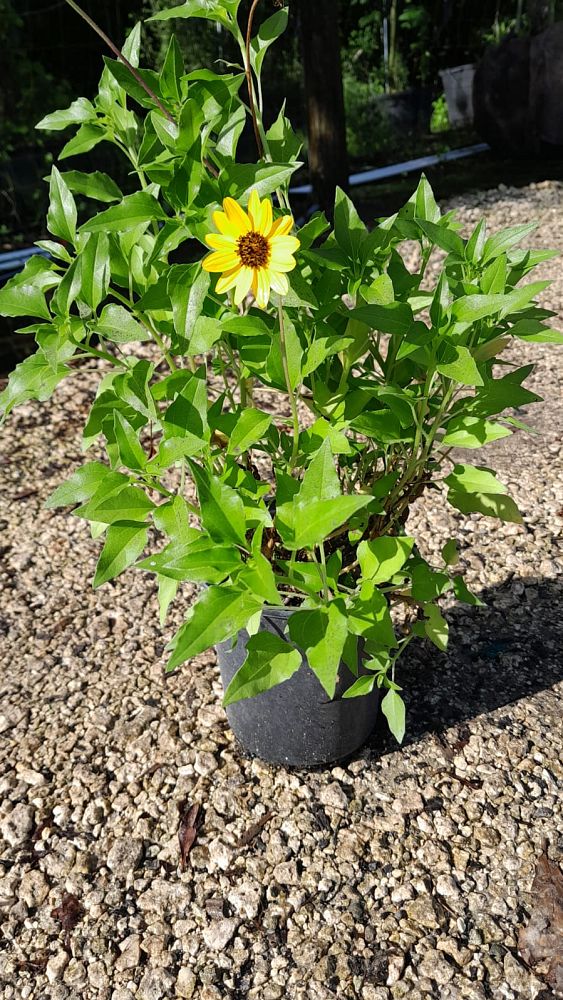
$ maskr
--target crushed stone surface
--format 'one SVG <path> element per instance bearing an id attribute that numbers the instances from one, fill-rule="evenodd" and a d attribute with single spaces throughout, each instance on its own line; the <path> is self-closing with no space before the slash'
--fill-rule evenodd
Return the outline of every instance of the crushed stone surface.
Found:
<path id="1" fill-rule="evenodd" d="M 392 1000 L 437 997 L 443 1000 L 542 1000 L 555 995 L 517 953 L 518 930 L 530 917 L 532 879 L 545 837 L 553 860 L 561 858 L 562 689 L 563 353 L 547 344 L 511 347 L 513 358 L 538 364 L 527 384 L 546 399 L 522 415 L 538 434 L 517 434 L 465 459 L 488 465 L 508 484 L 524 515 L 522 526 L 457 514 L 434 492 L 418 503 L 409 523 L 426 553 L 437 558 L 446 539 L 457 535 L 468 585 L 484 598 L 487 608 L 449 608 L 450 644 L 447 656 L 422 643 L 406 658 L 401 673 L 407 704 L 407 739 L 399 749 L 379 720 L 371 742 L 349 762 L 311 772 L 288 771 L 243 757 L 226 723 L 214 655 L 203 655 L 166 678 L 164 647 L 191 597 L 189 586 L 163 631 L 158 625 L 155 581 L 149 574 L 130 572 L 94 593 L 90 586 L 99 547 L 83 521 L 43 508 L 44 498 L 82 462 L 79 432 L 99 374 L 86 371 L 61 385 L 50 403 L 24 405 L 1 430 L 0 447 L 0 996 L 6 1000 L 163 1000 L 168 998 L 290 1000 Z M 540 226 L 532 245 L 563 249 L 563 187 L 552 182 L 467 195 L 454 203 L 467 229 L 485 212 L 493 229 L 536 219 Z M 202 824 L 184 872 L 179 867 L 179 809 L 198 802 Z M 538 269 L 554 283 L 543 296 L 544 303 L 563 315 L 563 275 L 559 258 Z"/>

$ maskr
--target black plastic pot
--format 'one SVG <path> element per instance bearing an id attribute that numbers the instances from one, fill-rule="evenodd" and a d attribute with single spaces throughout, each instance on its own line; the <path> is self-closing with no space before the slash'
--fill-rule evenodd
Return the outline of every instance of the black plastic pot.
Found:
<path id="1" fill-rule="evenodd" d="M 304 658 L 301 667 L 290 679 L 266 692 L 230 705 L 226 710 L 230 726 L 244 749 L 250 754 L 269 762 L 299 767 L 312 767 L 346 758 L 362 746 L 374 728 L 379 701 L 379 690 L 375 689 L 370 695 L 344 700 L 341 695 L 354 683 L 354 677 L 345 665 L 341 665 L 335 696 L 332 702 Z M 235 645 L 228 641 L 217 645 L 217 654 L 223 685 L 225 689 L 245 659 L 248 633 L 242 629 Z M 273 608 L 263 611 L 260 629 L 282 636 L 292 609 Z"/>

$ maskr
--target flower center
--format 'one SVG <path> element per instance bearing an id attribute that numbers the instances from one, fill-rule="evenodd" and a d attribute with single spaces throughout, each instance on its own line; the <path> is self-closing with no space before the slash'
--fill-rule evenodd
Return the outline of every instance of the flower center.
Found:
<path id="1" fill-rule="evenodd" d="M 252 231 L 239 238 L 237 245 L 238 255 L 242 264 L 248 267 L 257 269 L 262 268 L 267 266 L 270 254 L 270 249 L 268 240 L 262 234 Z"/>

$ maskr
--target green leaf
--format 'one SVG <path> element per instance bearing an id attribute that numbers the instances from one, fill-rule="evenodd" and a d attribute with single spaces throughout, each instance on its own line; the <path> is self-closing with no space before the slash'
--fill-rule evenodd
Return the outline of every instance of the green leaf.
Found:
<path id="1" fill-rule="evenodd" d="M 393 302 L 395 298 L 393 284 L 391 279 L 387 273 L 382 273 L 375 278 L 370 285 L 362 285 L 360 289 L 362 297 L 368 305 L 372 305 L 387 306 Z"/>
<path id="2" fill-rule="evenodd" d="M 57 131 L 62 130 L 72 125 L 79 124 L 95 120 L 96 114 L 94 107 L 90 101 L 84 97 L 80 97 L 73 102 L 67 109 L 55 111 L 47 115 L 39 121 L 35 127 L 42 130 Z"/>
<path id="3" fill-rule="evenodd" d="M 87 173 L 75 170 L 65 172 L 62 177 L 71 191 L 99 201 L 111 203 L 117 201 L 122 201 L 123 195 L 118 186 L 108 174 L 98 171 Z"/>
<path id="4" fill-rule="evenodd" d="M 288 162 L 296 159 L 302 147 L 302 142 L 293 130 L 291 123 L 285 115 L 285 102 L 279 113 L 278 117 L 266 133 L 270 154 L 275 162 Z M 301 246 L 305 246 L 302 229 L 299 235 Z M 325 226 L 320 232 L 329 227 Z M 308 233 L 312 231 L 310 227 Z"/>
<path id="5" fill-rule="evenodd" d="M 390 537 L 382 536 L 373 540 L 367 541 L 362 541 L 358 547 L 357 552 L 363 578 L 368 579 L 375 584 L 387 582 L 397 573 L 401 570 L 412 551 L 414 544 L 414 538 L 406 537 Z"/>
<path id="6" fill-rule="evenodd" d="M 182 373 L 187 381 L 166 411 L 163 418 L 163 426 L 165 438 L 181 438 L 190 443 L 190 449 L 181 453 L 193 455 L 200 453 L 203 449 L 210 436 L 207 415 L 207 391 L 204 368 L 200 368 L 196 373 Z"/>
<path id="7" fill-rule="evenodd" d="M 225 707 L 243 699 L 255 696 L 289 679 L 300 668 L 302 661 L 301 653 L 274 633 L 261 632 L 249 638 L 246 645 L 247 657 L 227 687 L 223 701 Z"/>
<path id="8" fill-rule="evenodd" d="M 432 189 L 425 175 L 422 175 L 414 196 L 415 214 L 416 221 L 429 221 L 437 224 L 440 219 L 440 210 L 435 200 Z"/>
<path id="9" fill-rule="evenodd" d="M 7 386 L 0 394 L 0 414 L 4 417 L 16 406 L 31 399 L 43 401 L 49 399 L 58 383 L 71 371 L 65 364 L 57 364 L 54 368 L 43 352 L 39 350 L 19 364 L 10 375 Z"/>
<path id="10" fill-rule="evenodd" d="M 204 582 L 212 584 L 219 584 L 241 567 L 240 553 L 233 545 L 218 544 L 207 537 L 202 537 L 198 531 L 196 538 L 185 544 L 170 543 L 162 552 L 148 557 L 138 564 L 140 568 L 156 573 L 161 576 L 180 581 Z"/>
<path id="11" fill-rule="evenodd" d="M 510 497 L 496 493 L 492 494 L 487 494 L 479 492 L 456 492 L 451 488 L 448 492 L 448 502 L 463 513 L 480 513 L 485 515 L 499 518 L 504 521 L 516 523 L 522 523 L 522 516 L 515 503 Z"/>
<path id="12" fill-rule="evenodd" d="M 21 284 L 11 279 L 0 291 L 0 315 L 11 317 L 21 317 L 30 316 L 50 320 L 51 316 L 46 301 L 45 295 L 41 288 L 33 284 Z"/>
<path id="13" fill-rule="evenodd" d="M 105 233 L 90 233 L 79 258 L 80 278 L 80 297 L 94 312 L 100 304 L 106 298 L 109 286 L 110 274 L 109 239 Z"/>
<path id="14" fill-rule="evenodd" d="M 260 25 L 257 33 L 252 40 L 250 50 L 251 64 L 258 77 L 261 74 L 262 66 L 267 50 L 286 29 L 288 21 L 288 7 L 282 7 Z"/>
<path id="15" fill-rule="evenodd" d="M 82 124 L 74 137 L 68 141 L 59 154 L 59 161 L 73 156 L 88 152 L 100 142 L 106 139 L 108 135 L 106 128 L 97 125 L 89 124 Z"/>
<path id="16" fill-rule="evenodd" d="M 539 343 L 548 343 L 563 344 L 563 333 L 559 330 L 547 328 L 544 323 L 533 319 L 521 319 L 510 328 L 509 333 L 513 336 L 526 342 Z"/>
<path id="17" fill-rule="evenodd" d="M 444 225 L 438 225 L 430 221 L 426 221 L 416 220 L 419 226 L 432 243 L 436 245 L 448 253 L 453 253 L 461 257 L 465 255 L 465 245 L 463 239 L 453 230 Z"/>
<path id="18" fill-rule="evenodd" d="M 338 245 L 350 262 L 355 263 L 359 258 L 361 245 L 367 234 L 366 227 L 360 218 L 354 204 L 341 188 L 337 186 L 334 211 L 334 236 Z"/>
<path id="19" fill-rule="evenodd" d="M 161 91 L 168 97 L 176 101 L 180 100 L 182 91 L 181 82 L 184 69 L 183 59 L 181 50 L 175 35 L 171 34 L 168 46 L 159 79 Z"/>
<path id="20" fill-rule="evenodd" d="M 347 618 L 342 600 L 331 601 L 329 606 L 308 611 L 298 611 L 291 615 L 288 621 L 289 633 L 294 642 L 305 652 L 308 662 L 330 699 L 334 697 L 338 672 L 344 647 L 348 635 Z"/>
<path id="21" fill-rule="evenodd" d="M 366 695 L 371 693 L 376 682 L 376 677 L 373 675 L 363 675 L 356 680 L 342 695 L 343 698 L 352 698 Z"/>
<path id="22" fill-rule="evenodd" d="M 137 436 L 136 430 L 117 408 L 113 415 L 113 428 L 118 456 L 122 465 L 132 470 L 143 470 L 146 464 L 147 458 Z M 104 430 L 106 426 L 104 422 Z"/>
<path id="23" fill-rule="evenodd" d="M 451 472 L 444 480 L 445 484 L 452 490 L 456 492 L 477 493 L 482 492 L 490 494 L 506 494 L 506 488 L 496 477 L 491 469 L 484 467 L 476 467 L 472 465 L 456 464 Z"/>
<path id="24" fill-rule="evenodd" d="M 181 343 L 186 341 L 188 346 L 193 335 L 196 321 L 200 315 L 210 284 L 210 274 L 202 269 L 200 263 L 188 265 L 176 265 L 170 269 L 167 289 L 172 305 L 175 331 Z"/>
<path id="25" fill-rule="evenodd" d="M 47 218 L 47 227 L 52 234 L 73 244 L 76 236 L 77 210 L 73 195 L 57 168 L 53 165 L 51 173 L 49 194 L 50 200 Z"/>
<path id="26" fill-rule="evenodd" d="M 140 191 L 124 197 L 120 203 L 98 214 L 86 222 L 81 228 L 81 232 L 126 232 L 144 223 L 149 223 L 153 221 L 166 220 L 168 217 L 155 197 L 146 191 Z"/>
<path id="27" fill-rule="evenodd" d="M 293 174 L 302 165 L 297 161 L 287 164 L 266 164 L 262 162 L 255 164 L 230 162 L 225 164 L 219 179 L 221 187 L 221 197 L 230 196 L 244 200 L 244 195 L 249 196 L 250 190 L 255 188 L 261 199 L 271 194 L 278 188 L 283 187 Z"/>
<path id="28" fill-rule="evenodd" d="M 433 571 L 424 560 L 420 559 L 414 563 L 410 569 L 410 574 L 412 581 L 412 586 L 411 590 L 413 599 L 418 602 L 428 602 L 434 600 L 443 594 L 450 586 L 450 579 L 447 574 Z"/>
<path id="29" fill-rule="evenodd" d="M 448 446 L 471 448 L 478 448 L 483 445 L 510 435 L 511 431 L 500 424 L 491 422 L 483 418 L 460 415 L 449 420 L 446 432 L 441 443 Z"/>
<path id="30" fill-rule="evenodd" d="M 484 219 L 481 219 L 475 228 L 466 245 L 465 251 L 466 259 L 472 263 L 479 263 L 482 257 L 484 247 L 486 238 L 486 223 Z"/>
<path id="31" fill-rule="evenodd" d="M 473 357 L 467 347 L 446 344 L 442 353 L 443 359 L 435 366 L 439 372 L 449 378 L 463 385 L 474 386 L 484 385 L 483 380 Z"/>
<path id="32" fill-rule="evenodd" d="M 490 260 L 513 247 L 527 236 L 534 232 L 537 227 L 537 223 L 530 223 L 507 228 L 487 239 L 484 246 L 482 261 L 484 265 Z"/>
<path id="33" fill-rule="evenodd" d="M 194 462 L 189 460 L 190 469 L 196 484 L 201 510 L 201 518 L 203 525 L 213 539 L 220 541 L 229 541 L 246 548 L 246 525 L 243 501 L 240 495 L 232 488 Z"/>
<path id="34" fill-rule="evenodd" d="M 187 356 L 194 356 L 208 352 L 219 339 L 220 341 L 223 331 L 221 321 L 215 318 L 204 316 L 199 316 L 195 323 L 190 341 L 186 351 Z"/>
<path id="35" fill-rule="evenodd" d="M 424 607 L 424 612 L 426 619 L 423 624 L 427 638 L 441 651 L 446 651 L 448 643 L 449 627 L 439 608 L 434 604 L 429 604 Z"/>
<path id="36" fill-rule="evenodd" d="M 485 270 L 480 281 L 480 287 L 485 294 L 491 294 L 504 292 L 507 280 L 507 259 L 505 254 L 500 254 Z"/>
<path id="37" fill-rule="evenodd" d="M 350 311 L 350 316 L 368 325 L 371 329 L 390 334 L 401 336 L 407 334 L 414 321 L 412 310 L 408 303 L 402 302 L 393 302 L 387 305 L 369 305 L 356 307 Z"/>
<path id="38" fill-rule="evenodd" d="M 295 327 L 289 317 L 284 312 L 284 328 L 289 376 L 291 388 L 295 389 L 300 383 L 302 379 L 302 371 L 303 349 Z M 272 382 L 277 387 L 287 392 L 283 368 L 280 342 L 279 327 L 277 325 L 275 334 L 271 341 L 271 345 L 266 364 L 267 373 Z"/>
<path id="39" fill-rule="evenodd" d="M 220 22 L 225 27 L 232 31 L 235 25 L 236 15 L 240 0 L 202 0 L 187 0 L 184 3 L 158 12 L 147 19 L 149 22 L 155 20 L 166 20 L 170 18 L 201 18 Z"/>
<path id="40" fill-rule="evenodd" d="M 355 430 L 371 438 L 384 443 L 391 443 L 412 440 L 413 436 L 412 426 L 408 428 L 403 428 L 399 419 L 390 409 L 383 408 L 376 410 L 367 410 L 361 413 L 351 421 L 350 426 Z"/>
<path id="41" fill-rule="evenodd" d="M 92 461 L 79 468 L 63 483 L 56 488 L 49 496 L 45 502 L 45 508 L 55 508 L 61 506 L 67 506 L 88 501 L 102 486 L 108 495 L 114 490 L 120 489 L 128 484 L 128 477 L 120 473 L 113 471 L 106 465 L 97 461 Z"/>
<path id="42" fill-rule="evenodd" d="M 327 537 L 331 532 L 345 523 L 352 516 L 372 501 L 372 497 L 364 495 L 354 495 L 314 501 L 303 504 L 294 499 L 291 503 L 281 505 L 276 514 L 276 526 L 286 546 L 291 550 L 298 550 L 302 548 L 313 548 Z"/>
<path id="43" fill-rule="evenodd" d="M 110 303 L 103 310 L 100 317 L 95 323 L 94 327 L 98 335 L 116 343 L 122 344 L 136 341 L 141 342 L 150 340 L 150 335 L 147 329 L 136 320 L 127 309 L 120 305 Z"/>
<path id="44" fill-rule="evenodd" d="M 243 584 L 258 598 L 273 606 L 280 606 L 282 602 L 277 590 L 275 577 L 270 561 L 253 545 L 253 557 L 246 562 L 244 570 L 237 576 L 237 582 Z"/>
<path id="45" fill-rule="evenodd" d="M 329 440 L 326 437 L 306 471 L 296 500 L 300 504 L 305 505 L 316 500 L 325 500 L 341 496 L 342 492 Z"/>
<path id="46" fill-rule="evenodd" d="M 381 703 L 381 709 L 387 720 L 390 731 L 398 743 L 402 743 L 405 733 L 405 706 L 402 698 L 395 690 L 388 690 Z"/>
<path id="47" fill-rule="evenodd" d="M 463 576 L 458 575 L 453 578 L 454 593 L 457 599 L 462 602 L 474 606 L 485 606 L 485 603 L 468 589 Z"/>
<path id="48" fill-rule="evenodd" d="M 449 539 L 442 548 L 441 553 L 443 561 L 447 566 L 454 565 L 459 562 L 459 554 L 456 539 Z"/>
<path id="49" fill-rule="evenodd" d="M 146 545 L 148 533 L 148 527 L 141 523 L 126 523 L 112 524 L 108 529 L 105 542 L 97 564 L 93 587 L 97 588 L 117 576 L 134 563 Z"/>
<path id="50" fill-rule="evenodd" d="M 165 534 L 177 545 L 186 544 L 199 536 L 198 531 L 189 525 L 189 509 L 183 497 L 177 495 L 153 510 L 153 520 L 157 530 Z"/>
<path id="51" fill-rule="evenodd" d="M 172 654 L 167 665 L 167 671 L 173 670 L 183 662 L 203 652 L 211 647 L 236 635 L 246 624 L 254 613 L 260 610 L 260 605 L 249 592 L 226 586 L 210 586 L 190 609 L 185 623 L 181 626 L 168 647 Z"/>
<path id="52" fill-rule="evenodd" d="M 249 408 L 242 411 L 231 433 L 227 450 L 229 454 L 240 455 L 247 451 L 253 445 L 262 439 L 272 422 L 272 416 L 255 408 Z"/>
<path id="53" fill-rule="evenodd" d="M 176 596 L 179 587 L 178 582 L 162 576 L 158 581 L 159 620 L 161 629 L 165 624 L 170 605 Z"/>
<path id="54" fill-rule="evenodd" d="M 388 648 L 394 648 L 397 643 L 387 601 L 384 595 L 371 580 L 367 580 L 362 583 L 359 594 L 350 599 L 348 607 L 348 623 L 350 631 L 355 635 L 362 636 L 371 643 Z"/>
<path id="55" fill-rule="evenodd" d="M 154 508 L 154 504 L 141 489 L 131 486 L 126 486 L 118 492 L 112 492 L 108 495 L 106 491 L 106 486 L 104 482 L 97 493 L 86 503 L 76 509 L 73 513 L 77 516 L 93 521 L 106 524 L 110 524 L 120 521 L 132 521 L 139 522 L 144 520 L 148 512 Z"/>
<path id="56" fill-rule="evenodd" d="M 151 109 L 155 106 L 154 101 L 126 66 L 120 61 L 104 56 L 104 62 L 108 70 L 125 93 L 143 107 Z M 156 72 L 149 70 L 137 69 L 139 75 L 159 98 L 159 78 Z"/>

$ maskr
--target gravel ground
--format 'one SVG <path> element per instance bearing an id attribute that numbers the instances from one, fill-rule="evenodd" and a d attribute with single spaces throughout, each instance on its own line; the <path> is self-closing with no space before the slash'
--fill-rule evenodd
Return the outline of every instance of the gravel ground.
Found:
<path id="1" fill-rule="evenodd" d="M 547 399 L 526 417 L 540 433 L 491 445 L 483 457 L 511 487 L 525 517 L 522 527 L 455 514 L 434 495 L 419 504 L 411 519 L 428 552 L 436 552 L 451 534 L 459 533 L 468 582 L 488 600 L 487 609 L 449 609 L 451 644 L 447 657 L 421 644 L 403 666 L 408 705 L 408 738 L 400 750 L 379 724 L 371 744 L 345 765 L 322 771 L 292 773 L 242 757 L 226 724 L 213 655 L 202 656 L 170 678 L 163 677 L 165 635 L 158 628 L 153 578 L 134 572 L 93 594 L 83 575 L 92 575 L 98 549 L 84 522 L 42 508 L 44 498 L 80 461 L 80 421 L 93 393 L 93 375 L 86 373 L 61 386 L 50 404 L 24 406 L 9 422 L 0 441 L 0 657 L 5 666 L 0 689 L 0 990 L 4 998 L 151 1000 L 180 997 L 338 1000 L 437 997 L 447 1000 L 554 996 L 518 956 L 517 934 L 530 913 L 532 877 L 544 837 L 555 860 L 563 846 L 563 827 L 556 783 L 561 774 L 561 519 L 563 504 L 561 353 L 548 347 L 525 345 L 517 355 L 538 365 L 528 384 Z M 536 245 L 563 247 L 563 189 L 556 183 L 470 195 L 455 203 L 468 225 L 485 209 L 493 227 L 539 218 Z M 184 873 L 178 866 L 178 810 L 185 801 L 200 804 L 203 821 Z M 563 313 L 563 281 L 559 259 L 541 268 L 554 282 L 544 301 Z"/>

